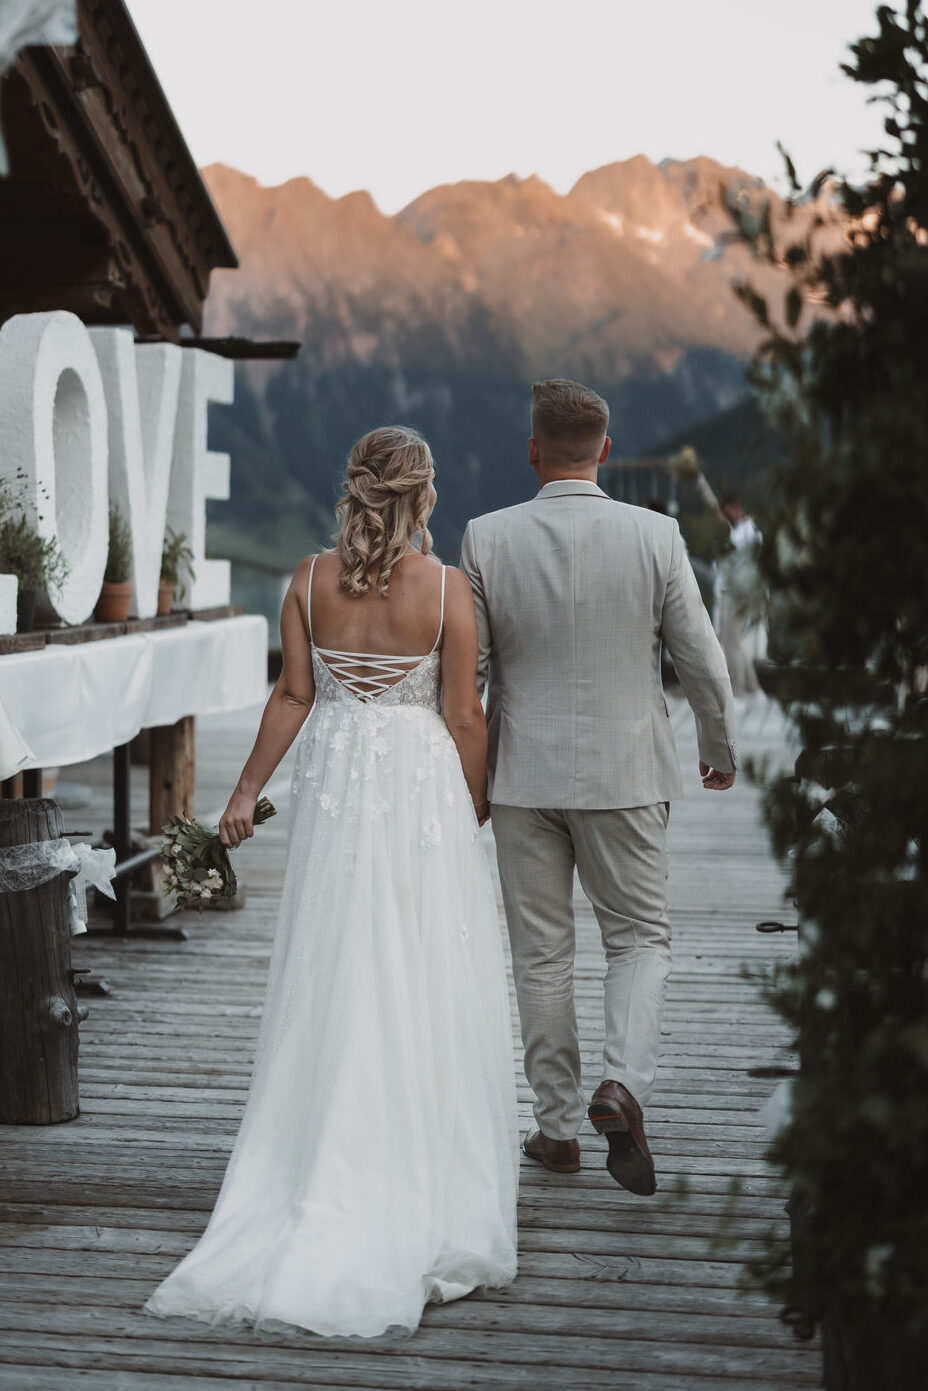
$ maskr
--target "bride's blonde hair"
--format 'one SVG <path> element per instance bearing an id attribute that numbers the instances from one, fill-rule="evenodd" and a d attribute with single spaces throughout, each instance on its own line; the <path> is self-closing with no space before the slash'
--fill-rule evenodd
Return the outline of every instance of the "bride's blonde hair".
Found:
<path id="1" fill-rule="evenodd" d="M 421 533 L 421 552 L 428 555 L 433 545 L 427 527 L 429 488 L 434 469 L 431 452 L 425 440 L 412 428 L 388 425 L 371 431 L 356 442 L 349 456 L 343 488 L 344 495 L 335 508 L 341 519 L 335 548 L 342 564 L 341 587 L 357 597 L 370 591 L 374 572 L 379 593 L 386 595 L 393 570 L 417 531 Z"/>

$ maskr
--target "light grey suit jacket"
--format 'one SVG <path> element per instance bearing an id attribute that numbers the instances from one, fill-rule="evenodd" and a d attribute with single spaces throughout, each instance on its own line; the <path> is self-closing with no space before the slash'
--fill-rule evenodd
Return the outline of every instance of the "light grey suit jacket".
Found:
<path id="1" fill-rule="evenodd" d="M 625 808 L 667 801 L 683 795 L 680 768 L 660 679 L 660 640 L 666 642 L 696 720 L 700 758 L 722 773 L 734 770 L 737 760 L 732 693 L 724 657 L 705 608 L 675 519 L 612 500 L 592 482 L 566 480 L 547 484 L 532 501 L 474 519 L 465 530 L 461 562 L 474 591 L 480 641 L 479 680 L 481 691 L 489 677 L 488 704 L 490 798 L 503 805 L 587 809 Z"/>

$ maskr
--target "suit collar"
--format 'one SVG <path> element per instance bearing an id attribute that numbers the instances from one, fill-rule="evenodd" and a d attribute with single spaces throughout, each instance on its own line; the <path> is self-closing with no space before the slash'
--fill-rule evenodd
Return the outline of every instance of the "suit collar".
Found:
<path id="1" fill-rule="evenodd" d="M 594 483 L 585 480 L 568 478 L 549 482 L 536 494 L 536 500 L 566 495 L 577 494 L 607 498 L 607 494 Z"/>

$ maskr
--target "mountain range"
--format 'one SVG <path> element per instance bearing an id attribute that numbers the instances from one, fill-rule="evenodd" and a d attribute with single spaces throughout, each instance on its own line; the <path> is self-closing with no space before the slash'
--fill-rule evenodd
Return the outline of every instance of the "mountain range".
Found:
<path id="1" fill-rule="evenodd" d="M 203 174 L 240 256 L 239 270 L 215 273 L 207 307 L 207 333 L 302 339 L 297 362 L 240 364 L 234 406 L 216 411 L 210 439 L 233 454 L 232 502 L 211 505 L 210 543 L 216 551 L 287 565 L 328 536 L 344 458 L 356 436 L 382 422 L 401 421 L 423 430 L 436 456 L 440 502 L 433 524 L 437 543 L 452 559 L 467 517 L 530 496 L 534 485 L 526 463 L 529 385 L 538 376 L 572 376 L 588 381 L 611 402 L 614 451 L 626 455 L 646 450 L 736 406 L 748 393 L 743 369 L 756 341 L 756 327 L 731 290 L 731 280 L 747 273 L 764 289 L 765 280 L 738 245 L 717 251 L 717 237 L 729 227 L 722 188 L 751 203 L 768 194 L 760 180 L 706 158 L 655 164 L 640 156 L 587 173 L 563 196 L 536 176 L 446 185 L 431 189 L 392 217 L 381 212 L 365 191 L 333 199 L 304 177 L 271 188 L 224 164 L 207 167 Z"/>

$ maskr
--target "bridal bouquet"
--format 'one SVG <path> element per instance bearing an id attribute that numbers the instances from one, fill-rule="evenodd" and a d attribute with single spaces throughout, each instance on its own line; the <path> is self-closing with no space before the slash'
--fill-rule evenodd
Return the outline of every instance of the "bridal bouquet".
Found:
<path id="1" fill-rule="evenodd" d="M 237 889 L 237 880 L 229 858 L 228 849 L 221 843 L 218 828 L 205 828 L 194 819 L 183 817 L 173 817 L 161 827 L 164 834 L 161 849 L 161 857 L 164 868 L 162 893 L 175 893 L 184 906 L 202 908 L 207 901 L 216 898 L 233 898 Z M 256 805 L 253 820 L 255 825 L 261 824 L 276 814 L 276 809 L 266 797 L 261 797 Z"/>

